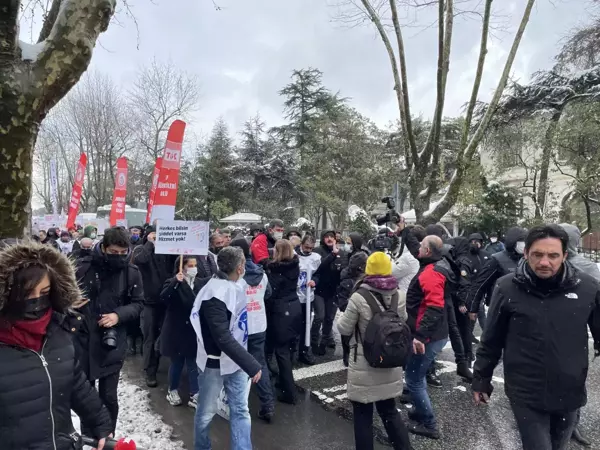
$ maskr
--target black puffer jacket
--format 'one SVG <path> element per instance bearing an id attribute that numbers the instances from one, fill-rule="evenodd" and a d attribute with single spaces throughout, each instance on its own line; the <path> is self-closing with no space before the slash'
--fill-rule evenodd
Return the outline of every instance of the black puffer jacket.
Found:
<path id="1" fill-rule="evenodd" d="M 276 344 L 282 344 L 293 339 L 299 334 L 301 327 L 301 319 L 302 315 L 301 308 L 297 293 L 297 284 L 300 273 L 299 266 L 299 260 L 296 255 L 292 261 L 276 262 L 269 263 L 267 267 L 267 274 L 272 291 L 271 297 L 265 300 L 265 307 L 267 315 L 267 331 L 268 339 Z"/>
<path id="2" fill-rule="evenodd" d="M 71 410 L 75 411 L 97 439 L 107 437 L 112 431 L 112 422 L 96 391 L 89 383 L 75 357 L 72 335 L 82 321 L 78 314 L 72 313 L 66 315 L 54 313 L 50 322 L 43 347 L 38 354 L 32 350 L 0 343 L 0 448 L 10 450 L 68 450 L 74 449 L 70 435 L 75 431 L 71 419 Z M 65 301 L 65 305 L 71 304 L 81 297 L 72 267 L 66 257 L 47 247 L 40 250 L 26 244 L 20 244 L 3 251 L 0 260 L 0 309 L 4 305 L 8 295 L 8 281 L 14 271 L 31 263 L 41 263 L 51 272 L 56 283 L 53 287 Z"/>
<path id="3" fill-rule="evenodd" d="M 336 255 L 324 242 L 324 238 L 326 234 L 334 232 L 333 230 L 324 230 L 321 236 L 320 246 L 315 248 L 313 251 L 321 256 L 321 263 L 313 279 L 318 279 L 315 294 L 327 299 L 335 297 L 338 286 L 340 282 L 341 271 L 343 267 L 346 257 L 345 253 L 341 249 Z"/>
<path id="4" fill-rule="evenodd" d="M 600 291 L 597 282 L 586 274 L 578 272 L 568 261 L 564 264 L 563 274 L 556 286 L 544 292 L 531 274 L 524 259 L 514 274 L 507 275 L 499 280 L 491 301 L 488 319 L 477 354 L 474 370 L 473 391 L 491 393 L 492 389 L 491 382 L 493 371 L 502 356 L 504 367 L 505 391 L 510 400 L 541 411 L 556 412 L 574 411 L 587 403 L 585 386 L 588 369 L 588 324 L 594 338 L 594 349 L 600 348 Z"/>

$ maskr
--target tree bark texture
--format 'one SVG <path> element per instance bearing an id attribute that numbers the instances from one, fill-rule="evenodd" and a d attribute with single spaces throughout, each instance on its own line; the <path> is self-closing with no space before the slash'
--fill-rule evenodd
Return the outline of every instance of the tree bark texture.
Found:
<path id="1" fill-rule="evenodd" d="M 34 60 L 23 60 L 16 32 L 20 0 L 10 0 L 6 6 L 0 6 L 0 203 L 0 238 L 20 237 L 29 226 L 29 209 L 32 187 L 32 162 L 34 148 L 40 124 L 51 108 L 58 103 L 75 84 L 88 67 L 97 38 L 108 26 L 110 19 L 114 13 L 116 0 L 54 0 L 50 10 L 57 14 L 49 14 L 43 27 L 48 36 L 38 45 L 42 47 Z"/>
<path id="2" fill-rule="evenodd" d="M 540 167 L 539 186 L 537 194 L 535 213 L 535 219 L 543 219 L 544 212 L 546 209 L 546 205 L 548 190 L 548 181 L 550 162 L 551 162 L 554 145 L 554 139 L 560 118 L 562 114 L 562 109 L 553 114 L 545 134 L 543 143 Z"/>

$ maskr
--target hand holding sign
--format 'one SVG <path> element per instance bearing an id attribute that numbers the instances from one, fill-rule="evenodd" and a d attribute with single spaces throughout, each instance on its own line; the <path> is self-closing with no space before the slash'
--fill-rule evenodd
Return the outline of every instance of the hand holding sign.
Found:
<path id="1" fill-rule="evenodd" d="M 162 254 L 185 255 L 208 255 L 208 250 L 209 225 L 208 222 L 180 221 L 169 221 L 161 220 L 157 226 L 155 245 L 155 254 Z"/>

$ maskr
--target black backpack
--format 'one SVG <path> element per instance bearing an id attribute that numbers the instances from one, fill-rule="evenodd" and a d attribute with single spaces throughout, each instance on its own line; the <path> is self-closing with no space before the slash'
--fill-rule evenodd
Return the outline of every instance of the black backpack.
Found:
<path id="1" fill-rule="evenodd" d="M 412 337 L 410 329 L 398 314 L 398 308 L 399 296 L 398 292 L 394 292 L 389 310 L 381 299 L 366 288 L 361 287 L 357 291 L 367 302 L 373 315 L 366 328 L 365 334 L 362 338 L 357 326 L 357 334 L 362 343 L 365 358 L 372 368 L 393 368 L 405 366 L 409 356 L 412 352 Z"/>

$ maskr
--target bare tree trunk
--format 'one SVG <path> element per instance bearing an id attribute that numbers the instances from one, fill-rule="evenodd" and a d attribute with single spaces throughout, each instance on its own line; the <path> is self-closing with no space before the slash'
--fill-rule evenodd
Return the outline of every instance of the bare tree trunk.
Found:
<path id="1" fill-rule="evenodd" d="M 554 139 L 560 118 L 562 114 L 562 109 L 552 115 L 544 137 L 544 141 L 542 151 L 537 198 L 537 205 L 535 213 L 535 219 L 543 219 L 543 213 L 546 209 L 546 205 L 548 189 L 548 180 L 549 170 L 554 144 Z"/>
<path id="2" fill-rule="evenodd" d="M 55 18 L 49 15 L 47 19 L 53 22 L 47 37 L 40 46 L 40 53 L 25 61 L 18 40 L 18 15 L 21 1 L 12 0 L 0 7 L 0 90 L 3 94 L 0 114 L 0 237 L 20 237 L 28 227 L 32 184 L 33 152 L 40 123 L 49 111 L 72 87 L 88 67 L 96 40 L 107 27 L 115 8 L 115 0 L 87 0 L 69 1 L 59 6 L 60 0 L 54 0 L 51 10 L 57 11 Z M 49 24 L 44 24 L 43 29 L 48 29 Z"/>

